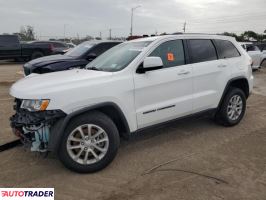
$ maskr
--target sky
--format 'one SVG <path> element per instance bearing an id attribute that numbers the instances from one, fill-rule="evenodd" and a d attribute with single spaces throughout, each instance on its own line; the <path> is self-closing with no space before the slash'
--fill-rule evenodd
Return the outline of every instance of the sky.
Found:
<path id="1" fill-rule="evenodd" d="M 101 31 L 102 37 L 108 37 L 110 28 L 112 36 L 127 37 L 130 32 L 130 27 L 131 7 L 141 6 L 134 10 L 133 27 L 133 35 L 137 35 L 161 33 L 165 32 L 170 33 L 183 31 L 184 22 L 186 22 L 186 32 L 203 33 L 214 33 L 231 32 L 240 33 L 247 30 L 252 30 L 259 33 L 263 33 L 266 28 L 266 0 L 0 0 L 0 33 L 8 33 L 19 32 L 21 26 L 32 25 L 38 38 L 43 39 L 62 37 L 65 35 L 68 37 L 82 37 L 88 35 L 95 37 L 99 36 Z"/>

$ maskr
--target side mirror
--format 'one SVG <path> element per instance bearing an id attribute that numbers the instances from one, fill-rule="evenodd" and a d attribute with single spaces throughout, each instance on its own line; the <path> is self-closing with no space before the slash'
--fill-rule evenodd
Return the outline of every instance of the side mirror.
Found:
<path id="1" fill-rule="evenodd" d="M 159 57 L 146 57 L 143 62 L 143 66 L 136 71 L 139 73 L 145 73 L 146 71 L 150 71 L 160 69 L 163 67 L 163 63 L 161 58 Z"/>
<path id="2" fill-rule="evenodd" d="M 97 56 L 95 53 L 91 53 L 87 56 L 87 60 L 91 61 L 95 59 Z"/>

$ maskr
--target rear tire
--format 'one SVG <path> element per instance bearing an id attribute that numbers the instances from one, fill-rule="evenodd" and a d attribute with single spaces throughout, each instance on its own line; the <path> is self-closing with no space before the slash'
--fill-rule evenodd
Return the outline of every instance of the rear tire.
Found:
<path id="1" fill-rule="evenodd" d="M 33 52 L 31 56 L 31 60 L 39 58 L 44 56 L 44 54 L 40 51 L 37 51 Z"/>
<path id="2" fill-rule="evenodd" d="M 242 119 L 245 113 L 246 107 L 246 97 L 244 93 L 241 89 L 230 87 L 225 96 L 223 99 L 222 103 L 215 117 L 215 121 L 225 126 L 233 126 L 238 124 Z"/>
<path id="3" fill-rule="evenodd" d="M 98 171 L 104 168 L 109 164 L 110 164 L 115 157 L 117 153 L 120 141 L 119 134 L 117 128 L 114 123 L 109 117 L 102 113 L 97 111 L 93 111 L 79 116 L 71 120 L 69 124 L 65 130 L 60 146 L 59 153 L 59 158 L 64 165 L 64 166 L 73 171 L 80 173 L 89 173 Z"/>

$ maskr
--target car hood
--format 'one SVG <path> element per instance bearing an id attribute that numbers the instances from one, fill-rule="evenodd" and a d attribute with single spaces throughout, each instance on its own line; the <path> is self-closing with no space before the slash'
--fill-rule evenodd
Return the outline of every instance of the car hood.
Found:
<path id="1" fill-rule="evenodd" d="M 24 65 L 26 67 L 32 67 L 30 66 L 39 67 L 44 66 L 55 63 L 62 62 L 66 62 L 79 60 L 78 58 L 72 57 L 65 55 L 50 55 L 52 56 L 47 56 L 35 59 L 29 62 Z"/>
<path id="2" fill-rule="evenodd" d="M 91 85 L 97 85 L 98 83 L 111 78 L 113 73 L 109 72 L 98 71 L 82 69 L 75 69 L 71 70 L 57 72 L 44 74 L 32 74 L 14 83 L 10 89 L 10 95 L 16 98 L 23 99 L 42 99 L 49 98 L 55 95 L 59 95 L 63 91 L 79 90 L 80 88 L 87 87 Z"/>

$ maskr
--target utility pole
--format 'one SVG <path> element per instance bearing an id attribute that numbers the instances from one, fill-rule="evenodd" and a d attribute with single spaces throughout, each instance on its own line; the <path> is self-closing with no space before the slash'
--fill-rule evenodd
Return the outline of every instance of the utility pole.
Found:
<path id="1" fill-rule="evenodd" d="M 66 39 L 65 35 L 66 33 L 66 24 L 64 24 L 64 43 Z"/>
<path id="2" fill-rule="evenodd" d="M 99 38 L 102 38 L 102 34 L 101 31 L 99 36 L 101 37 Z"/>
<path id="3" fill-rule="evenodd" d="M 134 10 L 135 10 L 140 7 L 142 6 L 140 5 L 137 6 L 132 8 L 131 9 L 131 22 L 130 35 L 131 37 L 133 34 L 133 16 Z"/>
<path id="4" fill-rule="evenodd" d="M 111 41 L 111 37 L 112 29 L 109 29 L 109 38 Z"/>
<path id="5" fill-rule="evenodd" d="M 184 34 L 186 31 L 186 20 L 183 27 Z"/>

